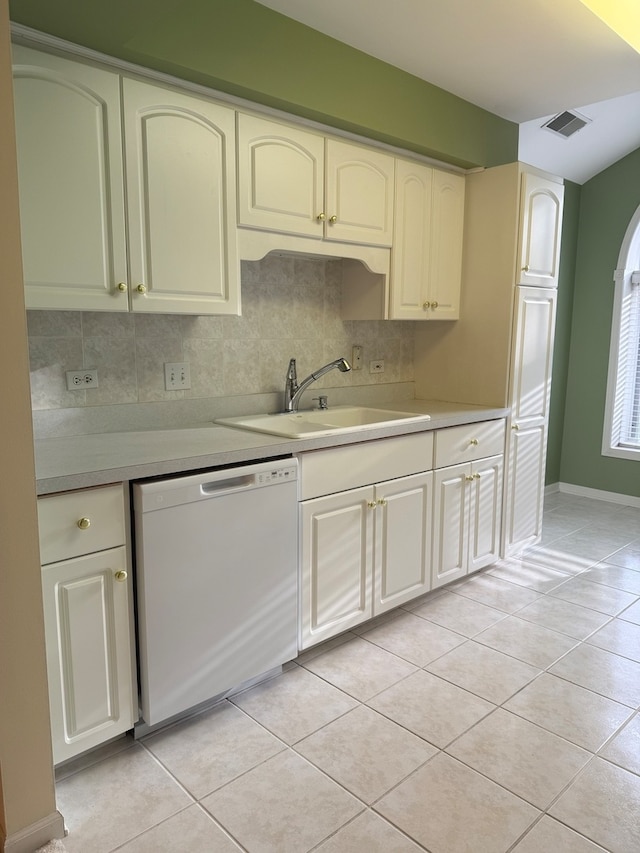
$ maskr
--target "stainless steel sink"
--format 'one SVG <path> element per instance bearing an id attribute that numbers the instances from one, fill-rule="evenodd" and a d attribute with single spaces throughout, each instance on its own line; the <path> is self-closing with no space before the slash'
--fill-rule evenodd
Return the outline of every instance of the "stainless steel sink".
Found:
<path id="1" fill-rule="evenodd" d="M 323 409 L 219 419 L 215 422 L 228 426 L 290 438 L 314 437 L 372 429 L 378 426 L 386 426 L 404 423 L 430 420 L 429 414 L 419 414 L 400 411 L 356 406 L 339 406 Z"/>

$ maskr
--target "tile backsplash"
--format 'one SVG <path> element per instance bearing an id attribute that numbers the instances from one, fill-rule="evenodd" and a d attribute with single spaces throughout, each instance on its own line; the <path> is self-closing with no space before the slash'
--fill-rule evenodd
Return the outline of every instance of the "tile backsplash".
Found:
<path id="1" fill-rule="evenodd" d="M 414 323 L 401 321 L 343 321 L 340 316 L 341 283 L 341 261 L 277 256 L 269 256 L 260 261 L 242 262 L 242 317 L 51 311 L 28 311 L 32 404 L 34 411 L 224 397 L 281 392 L 289 358 L 297 358 L 299 378 L 340 355 L 350 360 L 352 345 L 362 345 L 363 370 L 348 373 L 330 372 L 313 388 L 352 387 L 413 381 Z M 168 392 L 164 387 L 164 362 L 189 362 L 192 389 Z M 67 391 L 65 371 L 92 367 L 98 371 L 97 389 Z M 369 361 L 384 359 L 384 373 L 370 374 Z"/>

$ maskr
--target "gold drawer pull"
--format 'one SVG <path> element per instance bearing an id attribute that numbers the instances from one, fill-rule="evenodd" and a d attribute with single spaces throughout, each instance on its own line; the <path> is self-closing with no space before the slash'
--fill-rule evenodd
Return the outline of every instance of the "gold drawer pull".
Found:
<path id="1" fill-rule="evenodd" d="M 91 524 L 90 518 L 86 517 L 82 517 L 77 521 L 77 525 L 81 530 L 85 530 L 89 528 Z"/>
<path id="2" fill-rule="evenodd" d="M 377 505 L 376 502 L 377 501 L 371 500 L 367 502 L 367 507 L 371 509 L 375 509 Z"/>
<path id="3" fill-rule="evenodd" d="M 519 431 L 520 428 L 518 424 L 513 424 L 511 427 L 511 429 L 515 431 Z"/>
<path id="4" fill-rule="evenodd" d="M 380 498 L 377 500 L 377 504 L 380 506 L 386 506 L 387 504 L 387 500 L 384 498 Z"/>
<path id="5" fill-rule="evenodd" d="M 126 581 L 127 577 L 127 572 L 123 570 L 120 570 L 115 572 L 114 576 L 116 581 L 121 582 L 122 582 Z"/>
<path id="6" fill-rule="evenodd" d="M 473 446 L 478 446 L 479 442 L 477 438 L 474 438 L 470 440 L 470 445 Z"/>

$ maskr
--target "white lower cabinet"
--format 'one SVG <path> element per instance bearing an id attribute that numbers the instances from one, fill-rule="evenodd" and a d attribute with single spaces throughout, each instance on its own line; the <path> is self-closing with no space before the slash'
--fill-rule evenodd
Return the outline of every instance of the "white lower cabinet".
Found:
<path id="1" fill-rule="evenodd" d="M 430 545 L 432 473 L 427 472 L 306 501 L 301 504 L 303 581 L 302 592 L 301 647 L 305 648 L 352 627 L 428 591 L 430 580 Z"/>
<path id="2" fill-rule="evenodd" d="M 43 598 L 52 738 L 54 762 L 59 764 L 132 728 L 137 718 L 137 691 L 135 685 L 131 580 L 126 535 L 124 492 L 121 485 L 39 498 L 38 505 L 41 543 Z"/>
<path id="3" fill-rule="evenodd" d="M 496 561 L 499 557 L 502 500 L 503 456 L 499 455 L 471 463 L 465 463 L 436 470 L 434 476 L 433 578 L 431 587 L 436 588 Z"/>

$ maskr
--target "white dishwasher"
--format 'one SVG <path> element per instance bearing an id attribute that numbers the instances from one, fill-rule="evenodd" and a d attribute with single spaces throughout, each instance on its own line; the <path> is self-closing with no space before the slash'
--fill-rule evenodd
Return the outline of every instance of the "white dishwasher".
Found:
<path id="1" fill-rule="evenodd" d="M 288 458 L 171 479 L 140 482 L 133 485 L 135 525 L 138 633 L 142 717 L 149 727 L 158 724 L 293 659 L 297 654 L 297 460 Z"/>

